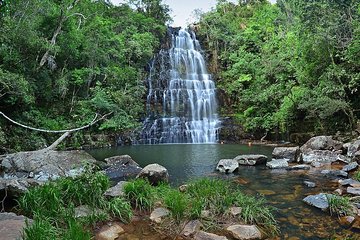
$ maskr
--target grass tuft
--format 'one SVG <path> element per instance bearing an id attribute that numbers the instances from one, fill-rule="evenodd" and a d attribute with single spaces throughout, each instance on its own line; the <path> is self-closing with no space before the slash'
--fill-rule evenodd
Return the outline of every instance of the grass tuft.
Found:
<path id="1" fill-rule="evenodd" d="M 327 197 L 329 205 L 330 214 L 332 215 L 336 214 L 338 216 L 347 216 L 355 214 L 352 211 L 352 206 L 348 197 L 339 196 L 335 195 L 327 195 Z"/>

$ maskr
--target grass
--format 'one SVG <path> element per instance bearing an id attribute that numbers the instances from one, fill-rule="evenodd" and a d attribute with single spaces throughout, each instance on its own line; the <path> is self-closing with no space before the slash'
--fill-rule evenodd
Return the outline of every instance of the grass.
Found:
<path id="1" fill-rule="evenodd" d="M 353 179 L 358 180 L 356 181 L 360 181 L 360 170 L 356 171 L 353 175 Z"/>
<path id="2" fill-rule="evenodd" d="M 155 200 L 155 192 L 153 188 L 148 181 L 141 178 L 131 181 L 124 186 L 124 191 L 128 199 L 129 199 L 136 209 L 138 209 L 142 211 L 145 210 L 150 211 L 152 208 L 154 204 Z"/>
<path id="3" fill-rule="evenodd" d="M 329 206 L 330 214 L 332 215 L 336 214 L 338 216 L 346 216 L 353 215 L 352 208 L 352 206 L 348 197 L 339 196 L 335 195 L 327 195 Z"/>

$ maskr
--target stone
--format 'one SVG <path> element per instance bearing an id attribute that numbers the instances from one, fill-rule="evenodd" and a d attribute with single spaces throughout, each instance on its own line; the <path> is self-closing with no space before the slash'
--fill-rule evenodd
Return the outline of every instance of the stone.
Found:
<path id="1" fill-rule="evenodd" d="M 347 193 L 350 194 L 360 196 L 360 187 L 355 188 L 353 187 L 347 187 Z"/>
<path id="2" fill-rule="evenodd" d="M 196 232 L 200 231 L 201 226 L 202 228 L 202 223 L 198 220 L 193 220 L 189 222 L 188 222 L 185 226 L 181 233 L 181 235 L 185 236 L 186 237 L 192 237 Z"/>
<path id="3" fill-rule="evenodd" d="M 86 205 L 80 205 L 74 209 L 74 214 L 75 218 L 86 217 L 90 216 L 94 214 L 106 214 L 103 210 L 91 208 L 90 206 Z"/>
<path id="4" fill-rule="evenodd" d="M 304 185 L 310 188 L 312 188 L 316 187 L 316 183 L 309 181 L 304 181 Z"/>
<path id="5" fill-rule="evenodd" d="M 217 170 L 223 173 L 232 173 L 237 170 L 238 170 L 239 164 L 236 160 L 232 159 L 221 159 L 218 163 L 216 169 Z"/>
<path id="6" fill-rule="evenodd" d="M 357 140 L 349 144 L 347 154 L 347 156 L 352 157 L 354 157 L 355 153 L 360 150 L 360 140 Z"/>
<path id="7" fill-rule="evenodd" d="M 271 161 L 266 163 L 266 166 L 271 169 L 276 169 L 287 168 L 289 165 L 287 159 L 274 159 Z"/>
<path id="8" fill-rule="evenodd" d="M 137 178 L 147 178 L 151 184 L 156 185 L 160 183 L 161 182 L 168 182 L 168 178 L 169 178 L 168 172 L 166 168 L 158 164 L 150 164 L 143 168 L 139 174 L 138 173 Z"/>
<path id="9" fill-rule="evenodd" d="M 231 225 L 233 226 L 229 226 L 226 230 L 236 239 L 241 240 L 246 240 L 261 239 L 262 237 L 262 235 L 258 228 L 254 225 Z"/>
<path id="10" fill-rule="evenodd" d="M 315 162 L 330 163 L 341 160 L 343 162 L 350 162 L 350 158 L 349 160 L 346 156 L 327 150 L 311 150 L 304 153 L 302 154 L 302 158 L 303 162 L 309 164 Z"/>
<path id="11" fill-rule="evenodd" d="M 353 179 L 346 179 L 342 180 L 339 180 L 339 184 L 343 186 L 359 187 L 360 187 L 360 182 Z"/>
<path id="12" fill-rule="evenodd" d="M 188 185 L 186 184 L 179 186 L 179 191 L 182 192 L 186 192 L 188 187 Z"/>
<path id="13" fill-rule="evenodd" d="M 314 168 L 319 168 L 323 166 L 324 164 L 319 162 L 313 161 L 315 162 L 311 162 L 311 166 L 316 167 Z"/>
<path id="14" fill-rule="evenodd" d="M 243 165 L 252 166 L 256 165 L 265 164 L 268 158 L 267 156 L 263 155 L 250 154 L 248 155 L 240 155 L 234 158 L 235 161 L 237 161 L 239 165 Z"/>
<path id="15" fill-rule="evenodd" d="M 343 196 L 344 191 L 342 189 L 338 188 L 339 189 L 334 190 L 334 194 L 335 193 L 341 196 L 342 194 Z"/>
<path id="16" fill-rule="evenodd" d="M 3 240 L 9 240 L 22 239 L 22 233 L 24 229 L 26 226 L 26 220 L 30 225 L 33 221 L 21 215 L 19 216 L 14 213 L 4 212 L 0 214 L 0 239 Z"/>
<path id="17" fill-rule="evenodd" d="M 202 210 L 201 213 L 200 217 L 201 215 L 201 218 L 209 218 L 211 214 L 209 210 Z"/>
<path id="18" fill-rule="evenodd" d="M 200 231 L 196 233 L 194 237 L 194 240 L 229 240 L 224 236 L 220 236 L 215 234 L 209 233 L 202 231 Z"/>
<path id="19" fill-rule="evenodd" d="M 339 141 L 333 140 L 332 136 L 315 136 L 317 137 L 313 137 L 310 139 L 300 148 L 301 152 L 305 153 L 312 150 L 341 150 L 343 146 L 343 143 Z"/>
<path id="20" fill-rule="evenodd" d="M 117 223 L 115 223 L 110 226 L 106 226 L 102 227 L 98 234 L 96 236 L 96 240 L 114 240 L 118 238 L 119 236 L 125 232 L 123 228 Z"/>
<path id="21" fill-rule="evenodd" d="M 135 166 L 140 166 L 128 155 L 120 155 L 118 156 L 114 156 L 109 158 L 105 158 L 104 161 L 105 161 L 107 165 L 123 165 L 130 166 L 128 165 Z"/>
<path id="22" fill-rule="evenodd" d="M 108 166 L 105 170 L 105 173 L 109 178 L 112 182 L 126 181 L 126 180 L 134 178 L 141 172 L 142 168 L 137 166 L 131 165 L 116 164 Z"/>
<path id="23" fill-rule="evenodd" d="M 156 223 L 161 223 L 163 217 L 169 216 L 170 212 L 168 209 L 164 208 L 160 208 L 162 207 L 154 209 L 150 216 L 150 220 Z"/>
<path id="24" fill-rule="evenodd" d="M 272 153 L 272 157 L 275 159 L 289 159 L 289 162 L 301 162 L 300 149 L 299 147 L 275 147 Z"/>
<path id="25" fill-rule="evenodd" d="M 114 186 L 108 189 L 104 194 L 105 196 L 110 197 L 121 197 L 125 196 L 124 190 L 124 186 L 128 183 L 125 181 L 120 181 Z"/>
<path id="26" fill-rule="evenodd" d="M 311 167 L 308 165 L 302 164 L 300 165 L 296 165 L 288 167 L 287 170 L 310 170 Z"/>
<path id="27" fill-rule="evenodd" d="M 352 162 L 342 168 L 343 171 L 349 172 L 357 169 L 359 165 L 357 162 Z"/>
<path id="28" fill-rule="evenodd" d="M 329 177 L 348 177 L 348 173 L 344 171 L 340 170 L 323 170 L 322 169 L 321 174 L 325 175 Z"/>
<path id="29" fill-rule="evenodd" d="M 320 193 L 321 194 L 314 195 L 310 195 L 304 198 L 303 201 L 308 204 L 308 205 L 313 206 L 322 210 L 326 210 L 329 208 L 328 197 L 328 196 L 332 194 L 328 194 Z"/>
<path id="30" fill-rule="evenodd" d="M 339 218 L 339 223 L 343 226 L 349 226 L 353 224 L 355 220 L 355 217 L 351 216 L 343 216 Z"/>
<path id="31" fill-rule="evenodd" d="M 230 207 L 229 210 L 230 214 L 235 217 L 236 216 L 240 215 L 242 211 L 242 208 L 240 207 Z"/>

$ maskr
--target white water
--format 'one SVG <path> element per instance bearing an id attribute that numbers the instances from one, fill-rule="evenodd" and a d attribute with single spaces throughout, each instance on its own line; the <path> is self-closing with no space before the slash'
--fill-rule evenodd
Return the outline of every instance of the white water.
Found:
<path id="1" fill-rule="evenodd" d="M 148 92 L 147 101 L 148 115 L 144 123 L 139 143 L 147 144 L 168 143 L 215 143 L 218 139 L 218 130 L 220 123 L 218 119 L 215 84 L 207 70 L 205 61 L 201 53 L 199 42 L 197 41 L 194 33 L 190 33 L 184 30 L 179 30 L 179 32 L 171 34 L 172 44 L 170 49 L 161 51 L 158 57 L 158 68 L 155 67 L 153 62 L 148 82 Z"/>

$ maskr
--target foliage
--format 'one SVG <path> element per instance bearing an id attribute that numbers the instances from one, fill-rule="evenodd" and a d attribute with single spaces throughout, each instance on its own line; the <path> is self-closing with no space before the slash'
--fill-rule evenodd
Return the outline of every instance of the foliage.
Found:
<path id="1" fill-rule="evenodd" d="M 353 176 L 354 179 L 358 181 L 360 181 L 360 171 L 356 171 Z"/>
<path id="2" fill-rule="evenodd" d="M 124 191 L 128 199 L 132 202 L 135 207 L 136 208 L 140 210 L 151 210 L 154 204 L 155 198 L 155 193 L 152 187 L 148 181 L 144 179 L 140 178 L 131 181 L 124 186 Z"/>
<path id="3" fill-rule="evenodd" d="M 338 216 L 346 216 L 355 214 L 352 211 L 352 206 L 348 197 L 339 196 L 335 195 L 327 195 L 327 197 L 329 204 L 330 215 L 336 214 Z"/>

